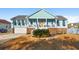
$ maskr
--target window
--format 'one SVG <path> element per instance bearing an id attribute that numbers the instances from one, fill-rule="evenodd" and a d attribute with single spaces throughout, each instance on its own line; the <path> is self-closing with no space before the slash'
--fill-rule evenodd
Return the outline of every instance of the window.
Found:
<path id="1" fill-rule="evenodd" d="M 63 20 L 63 26 L 65 26 L 65 20 Z"/>
<path id="2" fill-rule="evenodd" d="M 22 20 L 22 25 L 26 25 L 24 23 L 24 20 Z"/>
<path id="3" fill-rule="evenodd" d="M 16 20 L 13 20 L 13 24 L 16 25 Z"/>
<path id="4" fill-rule="evenodd" d="M 53 23 L 52 19 L 47 19 L 47 25 L 48 27 L 52 27 L 52 23 Z"/>
<path id="5" fill-rule="evenodd" d="M 57 22 L 57 26 L 60 26 L 59 21 L 58 19 Z"/>
<path id="6" fill-rule="evenodd" d="M 55 23 L 55 19 L 51 20 L 54 22 L 52 23 Z"/>
<path id="7" fill-rule="evenodd" d="M 25 24 L 27 25 L 27 20 L 25 20 Z"/>
<path id="8" fill-rule="evenodd" d="M 16 20 L 18 21 L 18 25 L 21 25 L 20 20 Z"/>
<path id="9" fill-rule="evenodd" d="M 7 24 L 6 27 L 7 28 L 8 28 Z"/>
<path id="10" fill-rule="evenodd" d="M 38 21 L 35 19 L 29 19 L 31 25 L 32 25 Z"/>

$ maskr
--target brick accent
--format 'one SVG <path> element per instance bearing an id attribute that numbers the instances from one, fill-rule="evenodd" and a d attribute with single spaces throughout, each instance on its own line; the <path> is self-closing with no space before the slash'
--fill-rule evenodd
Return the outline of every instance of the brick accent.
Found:
<path id="1" fill-rule="evenodd" d="M 13 29 L 12 32 L 13 34 L 14 32 L 14 28 L 11 29 Z"/>
<path id="2" fill-rule="evenodd" d="M 49 30 L 50 34 L 54 34 L 61 33 L 67 33 L 67 28 L 49 28 Z"/>
<path id="3" fill-rule="evenodd" d="M 27 28 L 27 34 L 31 34 L 32 30 L 34 30 L 34 28 Z"/>

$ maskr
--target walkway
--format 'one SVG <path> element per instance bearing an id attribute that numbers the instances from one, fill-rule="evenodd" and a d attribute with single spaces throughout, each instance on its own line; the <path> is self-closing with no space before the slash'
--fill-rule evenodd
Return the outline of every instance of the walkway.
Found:
<path id="1" fill-rule="evenodd" d="M 26 34 L 3 34 L 1 35 L 0 33 L 0 43 L 2 43 L 14 38 L 16 38 L 24 35 Z"/>

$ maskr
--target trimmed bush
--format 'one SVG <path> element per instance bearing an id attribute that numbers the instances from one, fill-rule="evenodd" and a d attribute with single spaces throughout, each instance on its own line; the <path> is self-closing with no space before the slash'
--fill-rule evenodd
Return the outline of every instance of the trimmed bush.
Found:
<path id="1" fill-rule="evenodd" d="M 33 31 L 33 35 L 37 37 L 48 37 L 50 34 L 48 29 L 37 29 Z"/>

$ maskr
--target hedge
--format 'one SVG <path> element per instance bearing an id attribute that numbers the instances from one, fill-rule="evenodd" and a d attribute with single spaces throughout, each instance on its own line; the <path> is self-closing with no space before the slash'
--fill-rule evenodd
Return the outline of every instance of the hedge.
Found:
<path id="1" fill-rule="evenodd" d="M 50 34 L 48 29 L 37 29 L 33 31 L 33 35 L 37 37 L 48 37 Z"/>

